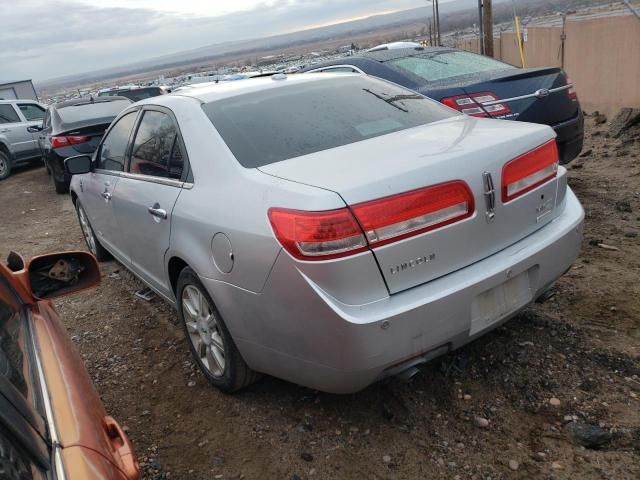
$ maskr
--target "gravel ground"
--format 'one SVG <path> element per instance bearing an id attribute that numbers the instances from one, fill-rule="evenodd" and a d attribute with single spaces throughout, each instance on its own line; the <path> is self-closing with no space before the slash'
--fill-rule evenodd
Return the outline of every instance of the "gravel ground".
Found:
<path id="1" fill-rule="evenodd" d="M 570 165 L 569 183 L 583 203 L 587 214 L 585 238 L 581 256 L 571 271 L 559 281 L 547 303 L 534 305 L 504 326 L 452 354 L 421 367 L 421 373 L 409 385 L 393 379 L 370 386 L 364 392 L 343 396 L 324 394 L 267 377 L 244 391 L 229 397 L 210 387 L 195 367 L 172 309 L 156 298 L 148 303 L 133 296 L 142 285 L 114 261 L 102 265 L 103 284 L 93 291 L 57 301 L 57 305 L 110 413 L 124 425 L 137 447 L 146 479 L 306 479 L 525 478 L 640 479 L 640 241 L 640 130 L 616 140 L 609 136 L 607 123 L 595 125 L 597 118 L 589 117 L 585 154 Z M 0 185 L 0 257 L 15 249 L 28 256 L 58 250 L 85 249 L 69 196 L 56 195 L 43 167 L 21 169 Z"/>

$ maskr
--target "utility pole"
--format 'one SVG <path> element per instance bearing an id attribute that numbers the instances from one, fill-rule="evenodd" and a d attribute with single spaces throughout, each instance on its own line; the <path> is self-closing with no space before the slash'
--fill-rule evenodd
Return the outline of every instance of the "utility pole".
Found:
<path id="1" fill-rule="evenodd" d="M 494 53 L 493 42 L 493 29 L 492 6 L 492 0 L 483 0 L 483 9 L 482 16 L 483 14 L 484 46 L 484 54 L 488 56 L 493 57 Z"/>
<path id="2" fill-rule="evenodd" d="M 440 25 L 439 18 L 439 0 L 434 0 L 435 5 L 436 19 L 436 24 L 437 42 L 437 46 L 442 46 L 441 39 Z"/>
<path id="3" fill-rule="evenodd" d="M 483 22 L 483 4 L 482 0 L 478 0 L 478 14 L 479 36 L 479 45 L 480 55 L 485 53 L 484 45 Z"/>

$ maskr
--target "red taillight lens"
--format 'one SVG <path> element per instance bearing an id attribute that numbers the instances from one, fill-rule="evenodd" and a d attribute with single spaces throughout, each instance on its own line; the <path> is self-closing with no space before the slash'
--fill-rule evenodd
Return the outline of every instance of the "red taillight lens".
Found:
<path id="1" fill-rule="evenodd" d="M 373 247 L 418 234 L 450 224 L 471 216 L 474 211 L 474 201 L 471 192 L 466 184 L 461 181 L 454 181 L 412 191 L 356 205 L 351 208 L 364 231 L 369 244 Z"/>
<path id="2" fill-rule="evenodd" d="M 572 100 L 577 100 L 577 94 L 570 79 L 570 78 L 567 77 L 566 80 L 567 84 L 571 86 L 567 89 L 567 91 L 568 97 Z"/>
<path id="3" fill-rule="evenodd" d="M 556 177 L 558 168 L 559 158 L 557 146 L 554 139 L 512 160 L 505 164 L 502 171 L 502 198 L 503 202 L 508 202 L 524 194 L 551 179 Z"/>
<path id="4" fill-rule="evenodd" d="M 323 260 L 345 256 L 364 251 L 369 247 L 375 247 L 432 230 L 470 217 L 474 212 L 474 203 L 473 196 L 468 186 L 462 181 L 453 181 L 367 202 L 361 203 L 349 208 L 327 211 L 311 212 L 278 208 L 272 208 L 267 212 L 276 237 L 287 251 L 296 258 L 307 260 Z"/>
<path id="5" fill-rule="evenodd" d="M 84 142 L 88 141 L 89 137 L 88 136 L 73 135 L 69 136 L 51 136 L 51 145 L 53 149 L 57 148 L 84 143 Z"/>
<path id="6" fill-rule="evenodd" d="M 310 212 L 277 208 L 271 208 L 268 213 L 272 227 L 277 238 L 288 252 L 296 258 L 308 260 L 323 260 L 356 253 L 365 250 L 367 246 L 366 241 L 358 224 L 348 208 L 328 211 Z"/>
<path id="7" fill-rule="evenodd" d="M 493 92 L 480 92 L 474 94 L 449 97 L 441 99 L 442 103 L 465 114 L 478 117 L 497 116 L 504 115 L 512 112 L 506 102 L 496 102 L 500 99 Z"/>

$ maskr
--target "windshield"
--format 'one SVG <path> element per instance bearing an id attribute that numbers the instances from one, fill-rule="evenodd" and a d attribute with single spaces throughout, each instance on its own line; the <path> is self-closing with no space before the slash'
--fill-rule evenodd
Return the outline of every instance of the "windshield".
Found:
<path id="1" fill-rule="evenodd" d="M 122 96 L 130 99 L 135 102 L 145 99 L 161 95 L 161 90 L 157 87 L 152 87 L 148 88 L 144 88 L 127 90 L 117 91 L 114 95 Z"/>
<path id="2" fill-rule="evenodd" d="M 319 81 L 300 83 L 237 96 L 204 104 L 203 109 L 239 162 L 246 168 L 259 167 L 287 159 L 337 147 L 444 119 L 457 114 L 439 104 L 413 92 L 385 82 L 357 75 Z"/>
<path id="3" fill-rule="evenodd" d="M 438 81 L 460 76 L 489 71 L 512 69 L 517 68 L 495 60 L 491 58 L 467 52 L 457 51 L 440 52 L 428 53 L 390 60 L 389 63 L 399 68 L 428 81 Z"/>
<path id="4" fill-rule="evenodd" d="M 67 124 L 71 124 L 87 120 L 98 119 L 102 119 L 108 117 L 115 117 L 125 108 L 132 104 L 130 101 L 122 100 L 116 100 L 107 102 L 84 103 L 78 105 L 68 106 L 58 109 L 58 113 L 63 123 Z"/>

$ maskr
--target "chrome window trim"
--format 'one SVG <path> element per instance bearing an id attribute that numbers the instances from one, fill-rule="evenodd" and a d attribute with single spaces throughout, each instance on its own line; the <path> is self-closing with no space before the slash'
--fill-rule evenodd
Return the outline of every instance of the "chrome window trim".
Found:
<path id="1" fill-rule="evenodd" d="M 485 106 L 489 106 L 506 102 L 510 102 L 522 100 L 532 98 L 537 98 L 537 91 L 533 93 L 520 96 L 502 99 L 495 100 L 486 102 L 482 102 L 481 105 Z M 563 86 L 551 89 L 548 89 L 548 93 L 550 94 L 569 89 L 574 85 L 572 84 L 568 84 Z"/>
<path id="2" fill-rule="evenodd" d="M 304 72 L 305 73 L 313 73 L 330 71 L 331 70 L 341 68 L 351 68 L 355 70 L 354 74 L 355 73 L 366 74 L 364 71 L 357 67 L 353 65 L 349 64 L 341 64 L 339 65 L 333 65 L 325 67 L 322 67 Z M 348 72 L 343 72 L 346 73 Z"/>
<path id="3" fill-rule="evenodd" d="M 38 381 L 42 397 L 51 445 L 53 452 L 55 472 L 57 480 L 67 480 L 61 455 L 61 447 L 53 413 L 49 391 L 46 382 L 38 345 L 33 327 L 33 318 L 29 310 L 27 322 L 32 344 L 35 363 L 38 376 Z"/>
<path id="4" fill-rule="evenodd" d="M 111 170 L 96 169 L 93 173 L 102 174 L 115 176 L 153 183 L 181 188 L 186 188 L 188 189 L 193 188 L 193 183 L 187 182 L 180 180 L 133 173 Z"/>

